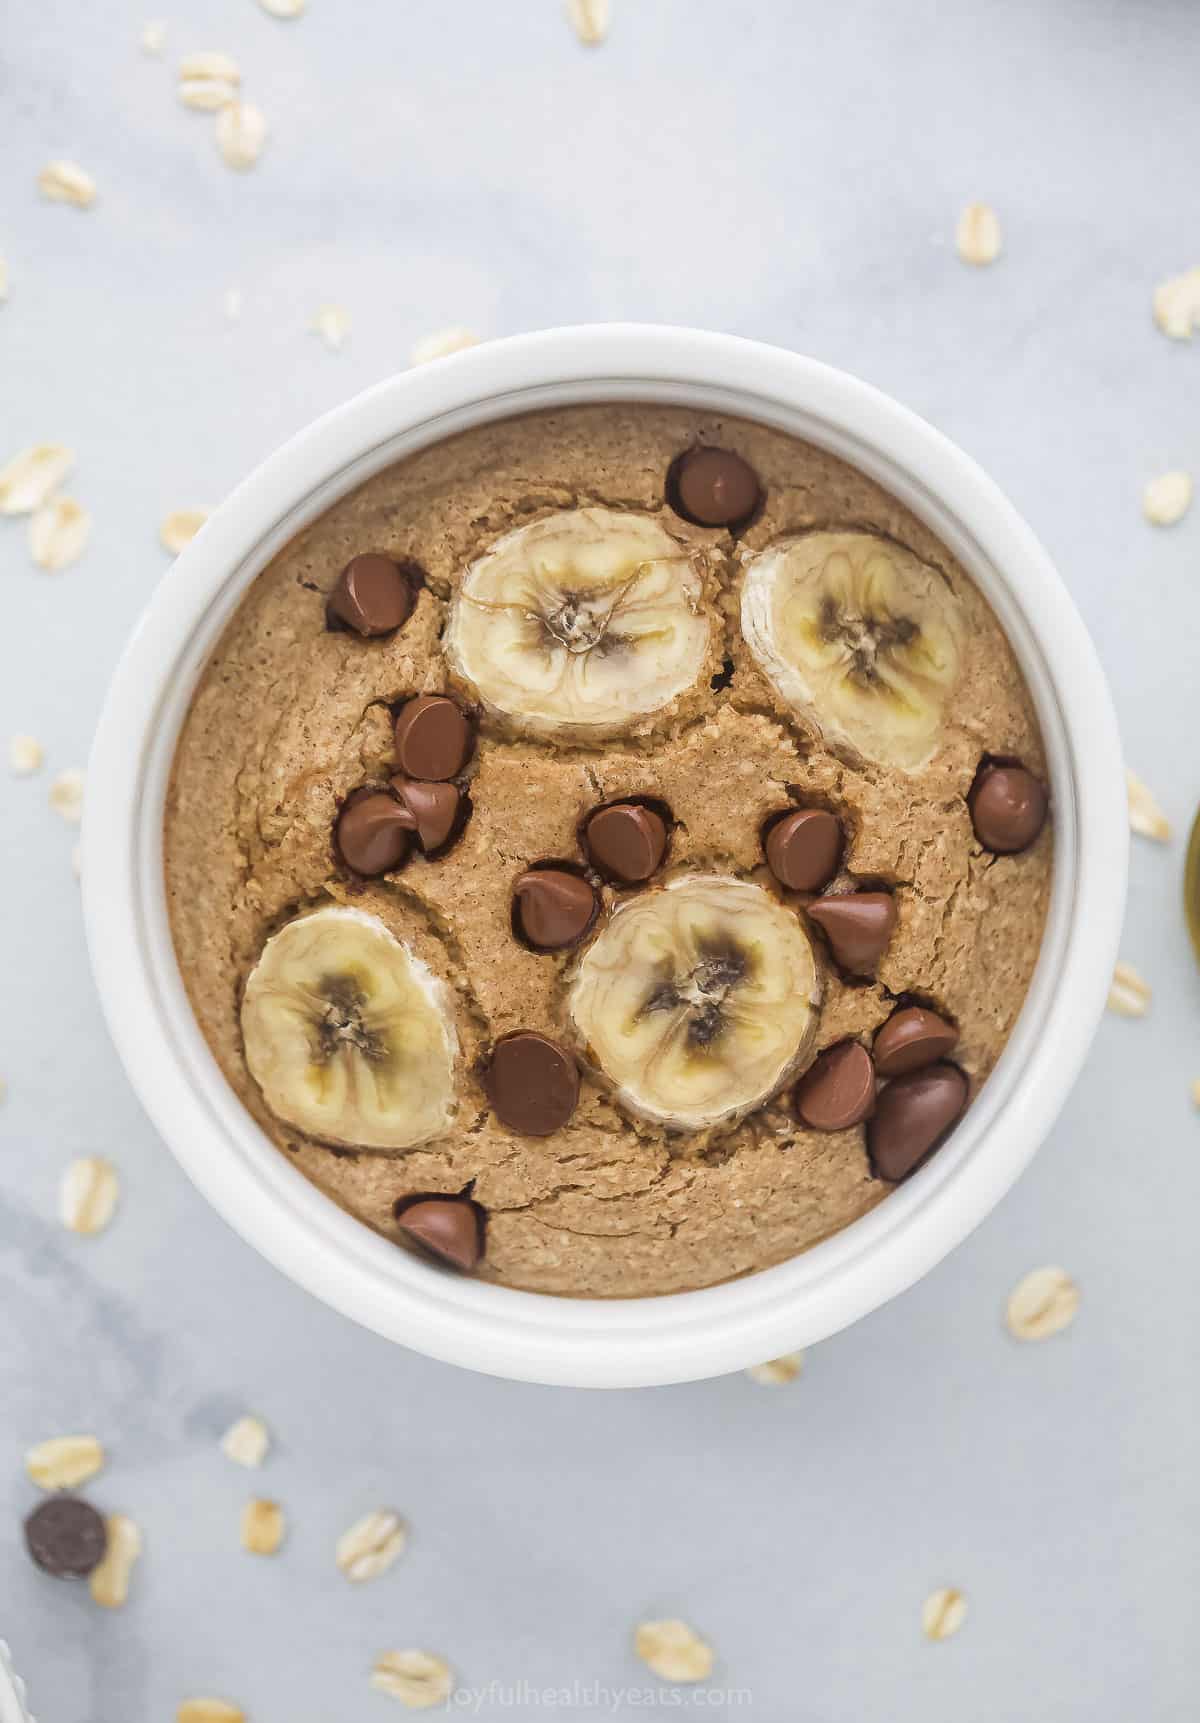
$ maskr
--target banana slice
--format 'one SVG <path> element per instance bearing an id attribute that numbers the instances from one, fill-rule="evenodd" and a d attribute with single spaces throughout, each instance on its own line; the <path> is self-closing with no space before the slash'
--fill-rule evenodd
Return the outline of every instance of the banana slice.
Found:
<path id="1" fill-rule="evenodd" d="M 799 920 L 756 885 L 721 876 L 686 875 L 619 908 L 582 957 L 569 990 L 568 1011 L 588 1055 L 630 1109 L 650 1119 L 695 1131 L 740 1116 L 773 1094 L 797 1064 L 814 1035 L 820 991 L 813 950 Z"/>
<path id="2" fill-rule="evenodd" d="M 292 921 L 268 941 L 246 984 L 241 1019 L 247 1064 L 270 1109 L 282 1120 L 321 1140 L 376 1149 L 404 1149 L 443 1134 L 454 1114 L 454 1065 L 458 1046 L 447 988 L 377 917 L 352 907 L 330 907 Z"/>
<path id="3" fill-rule="evenodd" d="M 484 703 L 527 731 L 574 731 L 594 735 L 626 727 L 638 716 L 661 710 L 700 678 L 709 657 L 711 620 L 702 607 L 703 583 L 699 566 L 685 548 L 649 517 L 594 507 L 559 513 L 508 534 L 468 568 L 451 608 L 444 645 L 451 664 Z"/>
<path id="4" fill-rule="evenodd" d="M 758 663 L 786 703 L 808 716 L 831 742 L 841 742 L 871 761 L 912 771 L 927 763 L 937 748 L 946 703 L 960 675 L 963 624 L 959 602 L 942 576 L 902 547 L 868 533 L 819 531 L 783 539 L 747 560 L 741 610 L 743 636 Z"/>

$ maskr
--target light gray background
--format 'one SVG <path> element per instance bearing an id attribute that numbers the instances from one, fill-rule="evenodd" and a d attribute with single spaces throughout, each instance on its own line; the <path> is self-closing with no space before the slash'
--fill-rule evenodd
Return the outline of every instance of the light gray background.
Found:
<path id="1" fill-rule="evenodd" d="M 176 0 L 164 63 L 140 54 L 141 7 L 8 0 L 0 60 L 0 245 L 13 279 L 0 319 L 0 459 L 35 439 L 65 440 L 80 454 L 72 490 L 95 514 L 95 541 L 80 565 L 55 577 L 32 568 L 22 522 L 0 522 L 0 735 L 31 730 L 48 744 L 47 772 L 2 783 L 0 1264 L 3 1286 L 0 1617 L 45 1723 L 152 1723 L 196 1690 L 229 1694 L 259 1723 L 350 1723 L 399 1714 L 366 1687 L 372 1656 L 388 1646 L 423 1645 L 447 1655 L 465 1682 L 642 1684 L 629 1631 L 645 1615 L 681 1613 L 719 1648 L 718 1683 L 752 1690 L 754 1716 L 828 1723 L 1182 1720 L 1196 1717 L 1197 1468 L 1200 1131 L 1188 1087 L 1200 1073 L 1196 973 L 1181 930 L 1182 834 L 1200 795 L 1195 686 L 1200 614 L 1200 513 L 1168 534 L 1140 520 L 1140 484 L 1169 465 L 1200 469 L 1199 352 L 1163 339 L 1149 317 L 1155 282 L 1200 260 L 1196 212 L 1200 14 L 1187 0 L 841 1 L 615 0 L 611 40 L 585 53 L 555 0 L 315 0 L 303 21 L 275 23 L 250 0 Z M 1108 1020 L 1059 1126 L 1021 1185 L 967 1244 L 909 1295 L 810 1355 L 797 1385 L 770 1392 L 740 1376 L 671 1390 L 599 1395 L 509 1385 L 437 1365 L 358 1331 L 281 1279 L 210 1214 L 146 1123 L 113 1056 L 89 982 L 67 829 L 46 805 L 51 773 L 83 760 L 113 660 L 166 563 L 155 530 L 166 509 L 214 500 L 307 419 L 405 363 L 413 339 L 457 321 L 489 334 L 613 317 L 697 323 L 765 338 L 849 367 L 923 412 L 989 468 L 1047 541 L 1093 632 L 1115 689 L 1130 758 L 1177 822 L 1173 847 L 1136 846 L 1125 951 L 1156 987 L 1148 1021 Z M 19 1545 L 27 1444 L 75 1428 L 100 1433 L 113 1458 L 93 1497 L 139 1519 L 147 1549 L 129 1608 L 112 1617 L 30 1569 Z M 215 155 L 211 119 L 178 106 L 172 62 L 198 46 L 233 52 L 273 131 L 257 171 L 234 176 Z M 1064 1263 L 1084 1289 L 1075 1329 L 1043 1346 L 1018 1347 L 1002 1330 L 1002 1302 L 1016 1278 L 1045 1261 Z M 414 1526 L 409 1555 L 375 1586 L 352 1591 L 332 1568 L 331 1543 L 352 1516 L 394 1502 Z M 56 1222 L 56 1183 L 74 1154 L 111 1155 L 124 1180 L 120 1218 L 100 1240 L 76 1240 Z M 280 1559 L 257 1563 L 237 1550 L 238 1509 L 254 1486 L 286 1503 L 293 1531 Z M 967 270 L 952 251 L 956 212 L 976 197 L 1002 212 L 1007 251 L 992 271 Z M 260 1479 L 224 1462 L 215 1438 L 246 1405 L 268 1417 L 278 1445 Z M 38 200 L 35 172 L 61 153 L 94 172 L 101 199 L 86 215 Z M 966 1589 L 972 1615 L 955 1641 L 922 1642 L 921 1599 L 943 1582 Z M 331 355 L 305 325 L 331 299 L 354 318 L 347 349 Z M 583 1703 L 541 1712 L 575 1719 L 611 1714 Z M 228 286 L 245 295 L 239 324 L 221 315 Z"/>

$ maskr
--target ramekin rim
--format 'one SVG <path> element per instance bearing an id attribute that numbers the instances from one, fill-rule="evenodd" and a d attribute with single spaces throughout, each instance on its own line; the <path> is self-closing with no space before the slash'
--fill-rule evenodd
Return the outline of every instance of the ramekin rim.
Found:
<path id="1" fill-rule="evenodd" d="M 1025 522 L 974 462 L 908 409 L 843 371 L 756 342 L 702 331 L 619 324 L 555 330 L 494 342 L 378 384 L 300 432 L 239 485 L 159 586 L 118 665 L 93 746 L 84 827 L 84 893 L 89 946 L 109 1027 L 142 1102 L 187 1172 L 234 1228 L 294 1279 L 370 1328 L 448 1361 L 521 1379 L 582 1385 L 661 1383 L 720 1373 L 835 1331 L 909 1285 L 966 1236 L 1013 1181 L 1049 1128 L 1084 1058 L 1108 988 L 1123 902 L 1127 834 L 1115 715 L 1091 641 L 1053 566 Z M 168 1035 L 150 964 L 175 961 L 171 950 L 146 953 L 139 854 L 149 818 L 161 825 L 161 805 L 146 807 L 143 790 L 153 715 L 204 614 L 228 585 L 249 581 L 248 560 L 271 532 L 382 447 L 443 420 L 549 389 L 565 389 L 580 402 L 622 382 L 650 401 L 687 393 L 737 395 L 744 418 L 803 417 L 857 441 L 906 479 L 908 503 L 946 537 L 945 513 L 974 544 L 1040 650 L 1070 768 L 1070 796 L 1058 776 L 1054 787 L 1073 829 L 1060 832 L 1054 899 L 1071 894 L 1061 961 L 1048 982 L 1041 963 L 1013 1041 L 1038 991 L 1054 1034 L 1041 1034 L 1025 1069 L 988 1105 L 997 1069 L 951 1146 L 870 1214 L 798 1258 L 724 1285 L 650 1299 L 570 1300 L 449 1277 L 397 1252 L 310 1187 L 255 1127 L 219 1072 L 204 1094 L 183 1081 L 185 1053 Z M 264 1149 L 247 1149 L 247 1129 Z"/>

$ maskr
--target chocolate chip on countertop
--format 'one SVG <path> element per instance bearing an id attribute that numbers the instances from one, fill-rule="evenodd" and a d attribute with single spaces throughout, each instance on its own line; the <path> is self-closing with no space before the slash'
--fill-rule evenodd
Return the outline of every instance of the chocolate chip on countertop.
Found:
<path id="1" fill-rule="evenodd" d="M 872 975 L 889 942 L 897 920 L 895 903 L 889 894 L 882 892 L 859 892 L 823 898 L 807 905 L 807 913 L 825 932 L 835 960 L 844 970 L 857 975 Z"/>
<path id="2" fill-rule="evenodd" d="M 1029 847 L 1041 831 L 1048 810 L 1048 797 L 1044 785 L 1020 764 L 987 761 L 981 766 L 968 797 L 968 805 L 976 835 L 983 847 L 997 854 L 1017 853 Z"/>
<path id="3" fill-rule="evenodd" d="M 758 505 L 762 489 L 755 471 L 742 457 L 731 451 L 712 447 L 697 446 L 687 451 L 673 464 L 668 485 L 673 507 L 689 521 L 706 526 L 731 526 L 747 520 Z"/>
<path id="4" fill-rule="evenodd" d="M 335 846 L 341 858 L 349 868 L 366 877 L 375 877 L 399 868 L 408 856 L 414 824 L 413 815 L 397 799 L 384 790 L 354 795 L 346 801 L 337 819 L 335 827 Z"/>
<path id="5" fill-rule="evenodd" d="M 602 872 L 623 883 L 640 883 L 651 877 L 661 863 L 667 847 L 667 830 L 663 819 L 652 809 L 640 804 L 625 802 L 601 807 L 590 815 L 585 826 L 585 839 L 591 860 Z"/>
<path id="6" fill-rule="evenodd" d="M 495 1046 L 484 1082 L 492 1107 L 500 1121 L 519 1134 L 544 1137 L 563 1127 L 572 1116 L 579 1096 L 579 1068 L 568 1050 L 539 1032 L 521 1030 L 505 1036 Z"/>
<path id="7" fill-rule="evenodd" d="M 823 809 L 800 809 L 773 820 L 767 831 L 764 846 L 768 867 L 783 886 L 795 891 L 816 891 L 827 885 L 838 871 L 843 847 L 843 834 L 840 821 L 831 813 Z"/>
<path id="8" fill-rule="evenodd" d="M 830 1132 L 842 1130 L 862 1122 L 872 1114 L 875 1101 L 875 1068 L 870 1054 L 858 1041 L 845 1040 L 823 1051 L 797 1085 L 794 1096 L 796 1110 L 802 1122 L 815 1130 Z"/>
<path id="9" fill-rule="evenodd" d="M 875 1113 L 867 1128 L 868 1149 L 874 1169 L 879 1176 L 895 1183 L 907 1177 L 941 1141 L 963 1112 L 968 1094 L 967 1078 L 959 1068 L 949 1063 L 938 1063 L 888 1082 L 877 1097 Z"/>
<path id="10" fill-rule="evenodd" d="M 427 852 L 436 850 L 446 843 L 458 823 L 463 799 L 458 787 L 452 783 L 419 781 L 398 776 L 391 778 L 391 783 L 415 830 L 422 849 Z"/>
<path id="11" fill-rule="evenodd" d="M 41 1503 L 27 1518 L 24 1525 L 27 1547 L 33 1560 L 43 1571 L 56 1577 L 86 1578 L 100 1563 L 106 1551 L 107 1535 L 104 1519 L 88 1502 L 67 1495 L 56 1495 Z"/>
<path id="12" fill-rule="evenodd" d="M 515 915 L 520 932 L 531 945 L 543 950 L 564 949 L 576 943 L 589 929 L 596 917 L 598 905 L 594 889 L 581 877 L 564 869 L 538 868 L 522 873 L 514 883 Z"/>
<path id="13" fill-rule="evenodd" d="M 472 736 L 468 720 L 455 702 L 446 696 L 424 695 L 407 701 L 400 709 L 395 722 L 395 747 L 402 774 L 410 778 L 431 781 L 448 780 L 461 770 L 471 752 Z"/>
<path id="14" fill-rule="evenodd" d="M 916 1005 L 898 1009 L 882 1026 L 876 1034 L 873 1051 L 877 1071 L 881 1076 L 889 1078 L 905 1075 L 944 1058 L 958 1044 L 958 1029 L 930 1010 Z"/>
<path id="15" fill-rule="evenodd" d="M 404 624 L 413 610 L 414 596 L 412 584 L 402 569 L 392 558 L 380 553 L 366 553 L 355 557 L 344 568 L 327 602 L 327 625 L 342 625 L 365 637 L 375 637 L 391 633 Z"/>
<path id="16" fill-rule="evenodd" d="M 463 1271 L 474 1270 L 483 1255 L 484 1219 L 482 1210 L 469 1198 L 462 1196 L 424 1196 L 399 1208 L 396 1217 L 401 1231 L 440 1259 Z"/>

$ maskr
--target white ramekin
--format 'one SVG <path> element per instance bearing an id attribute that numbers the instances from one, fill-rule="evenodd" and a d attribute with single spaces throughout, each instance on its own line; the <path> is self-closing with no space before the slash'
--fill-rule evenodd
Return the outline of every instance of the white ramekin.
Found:
<path id="1" fill-rule="evenodd" d="M 13 1669 L 9 1648 L 4 1641 L 0 1639 L 0 1723 L 35 1723 L 27 1708 L 25 1684 Z"/>
<path id="2" fill-rule="evenodd" d="M 1109 988 L 1123 910 L 1128 828 L 1118 733 L 1109 694 L 1090 640 L 1057 573 L 1029 528 L 980 469 L 926 422 L 861 382 L 814 361 L 741 339 L 675 328 L 605 325 L 556 330 L 484 345 L 386 381 L 322 418 L 279 450 L 233 492 L 163 579 L 118 665 L 93 746 L 85 811 L 83 881 L 89 948 L 110 1031 L 144 1107 L 195 1183 L 244 1239 L 317 1296 L 380 1334 L 447 1361 L 512 1378 L 585 1387 L 659 1384 L 721 1374 L 830 1335 L 910 1285 L 963 1239 L 1007 1190 L 1050 1128 L 1081 1066 Z M 621 1301 L 572 1300 L 512 1291 L 429 1267 L 352 1220 L 310 1185 L 270 1143 L 228 1088 L 193 1019 L 172 950 L 162 881 L 161 822 L 174 744 L 201 669 L 248 584 L 285 542 L 339 497 L 403 455 L 465 428 L 535 408 L 605 400 L 673 403 L 755 418 L 831 450 L 882 482 L 947 544 L 985 593 L 1005 626 L 1032 691 L 1046 743 L 1055 800 L 1055 864 L 1049 920 L 1030 993 L 997 1068 L 945 1148 L 873 1212 L 802 1256 L 735 1282 L 685 1294 Z"/>

